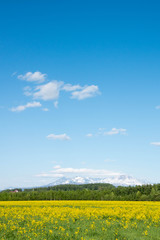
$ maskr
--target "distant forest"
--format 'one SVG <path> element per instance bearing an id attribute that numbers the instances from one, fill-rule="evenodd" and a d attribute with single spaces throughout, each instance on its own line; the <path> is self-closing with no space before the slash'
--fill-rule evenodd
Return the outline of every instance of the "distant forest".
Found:
<path id="1" fill-rule="evenodd" d="M 75 185 L 70 184 L 66 185 L 61 185 L 49 187 L 45 187 L 28 189 L 17 189 L 7 190 L 0 192 L 0 201 L 10 201 L 33 200 L 108 200 L 139 201 L 160 201 L 160 184 L 151 185 L 133 186 L 124 187 L 120 186 L 116 187 L 110 184 L 100 183 L 93 184 L 89 184 Z"/>

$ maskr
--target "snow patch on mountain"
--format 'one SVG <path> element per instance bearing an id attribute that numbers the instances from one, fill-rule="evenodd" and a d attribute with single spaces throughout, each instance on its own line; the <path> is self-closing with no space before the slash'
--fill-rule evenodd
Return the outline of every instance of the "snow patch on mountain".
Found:
<path id="1" fill-rule="evenodd" d="M 82 184 L 99 183 L 107 183 L 111 184 L 115 186 L 132 186 L 141 185 L 145 184 L 145 183 L 136 179 L 131 176 L 125 175 L 119 175 L 117 176 L 109 176 L 101 178 L 97 178 L 85 177 L 77 176 L 72 178 L 68 178 L 64 177 L 60 178 L 53 182 L 47 185 L 47 187 L 52 186 L 68 184 L 74 184 L 78 185 Z"/>

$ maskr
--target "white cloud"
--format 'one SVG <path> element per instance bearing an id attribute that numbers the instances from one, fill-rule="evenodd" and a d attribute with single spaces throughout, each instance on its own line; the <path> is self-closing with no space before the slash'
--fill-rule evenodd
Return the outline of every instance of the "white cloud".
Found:
<path id="1" fill-rule="evenodd" d="M 81 100 L 92 97 L 97 96 L 95 95 L 99 94 L 99 90 L 98 86 L 94 85 L 89 86 L 83 87 L 83 89 L 79 91 L 74 91 L 70 94 L 72 95 L 71 98 Z"/>
<path id="2" fill-rule="evenodd" d="M 92 133 L 88 133 L 87 135 L 86 133 L 86 137 L 93 137 L 93 134 Z"/>
<path id="3" fill-rule="evenodd" d="M 112 172 L 107 170 L 101 169 L 96 169 L 80 168 L 59 168 L 55 170 L 50 171 L 53 173 L 59 173 L 63 174 L 67 173 L 71 174 L 70 173 L 80 174 L 93 175 L 119 175 L 119 173 Z"/>
<path id="4" fill-rule="evenodd" d="M 53 170 L 48 173 L 43 173 L 36 176 L 43 177 L 54 177 L 58 175 L 63 176 L 81 176 L 88 176 L 97 177 L 104 176 L 102 177 L 113 176 L 119 176 L 122 174 L 115 172 L 110 171 L 103 169 L 98 169 L 80 168 L 61 168 L 60 166 L 56 167 L 55 165 L 54 170 Z"/>
<path id="5" fill-rule="evenodd" d="M 151 142 L 151 146 L 152 145 L 160 147 L 160 142 Z"/>
<path id="6" fill-rule="evenodd" d="M 54 103 L 54 107 L 57 108 L 58 108 L 58 101 L 55 101 Z"/>
<path id="7" fill-rule="evenodd" d="M 120 134 L 125 135 L 127 130 L 122 128 L 119 129 L 113 128 L 112 127 L 111 131 L 107 132 L 104 132 L 104 135 L 113 135 Z"/>
<path id="8" fill-rule="evenodd" d="M 122 128 L 116 129 L 118 128 L 113 128 L 109 131 L 107 133 L 105 128 L 99 128 L 97 133 L 94 134 L 90 133 L 86 134 L 86 137 L 92 137 L 97 136 L 95 137 L 99 136 L 114 135 L 118 134 L 125 135 L 127 134 L 127 130 Z"/>
<path id="9" fill-rule="evenodd" d="M 71 96 L 71 99 L 75 99 L 80 100 L 93 97 L 100 93 L 97 85 L 83 86 L 82 86 L 78 84 L 73 85 L 69 83 L 67 84 L 66 84 L 62 81 L 53 80 L 46 83 L 42 83 L 46 80 L 48 74 L 42 74 L 41 72 L 37 71 L 35 72 L 27 72 L 26 74 L 22 75 L 18 75 L 18 79 L 21 79 L 30 82 L 39 83 L 38 86 L 34 87 L 26 86 L 24 89 L 24 95 L 29 96 L 27 97 L 32 97 L 33 100 L 39 99 L 41 100 L 48 101 L 55 100 L 54 103 L 55 108 L 58 108 L 58 102 L 59 96 L 61 91 L 69 92 Z M 25 108 L 25 106 L 19 106 L 19 108 L 17 108 L 17 111 L 23 111 Z"/>
<path id="10" fill-rule="evenodd" d="M 37 99 L 47 100 L 51 100 L 58 99 L 60 91 L 70 91 L 71 93 L 71 98 L 81 100 L 86 98 L 93 97 L 99 93 L 99 91 L 98 86 L 93 85 L 89 86 L 82 87 L 79 85 L 64 84 L 64 82 L 55 80 L 43 85 L 40 85 L 35 88 L 35 93 L 33 93 L 33 97 Z M 78 91 L 74 91 L 78 89 L 82 89 Z M 55 101 L 56 106 L 58 105 L 57 101 L 56 103 Z"/>
<path id="11" fill-rule="evenodd" d="M 51 178 L 58 178 L 63 177 L 63 174 L 59 174 L 45 173 L 40 173 L 42 174 L 37 174 L 36 177 L 40 177 Z"/>
<path id="12" fill-rule="evenodd" d="M 25 80 L 29 82 L 34 82 L 41 83 L 45 81 L 47 75 L 45 74 L 40 73 L 42 72 L 37 71 L 33 73 L 31 72 L 27 72 L 27 73 L 23 75 L 19 75 L 18 78 L 18 79 Z"/>
<path id="13" fill-rule="evenodd" d="M 56 81 L 52 81 L 46 84 L 37 86 L 35 90 L 37 91 L 33 94 L 33 96 L 35 99 L 50 100 L 58 99 L 59 97 L 59 95 L 60 89 L 63 84 L 63 82 Z"/>
<path id="14" fill-rule="evenodd" d="M 38 102 L 34 101 L 34 102 L 27 103 L 26 105 L 20 105 L 16 107 L 11 108 L 11 111 L 14 112 L 18 112 L 23 111 L 28 108 L 41 107 L 42 106 L 40 102 Z"/>
<path id="15" fill-rule="evenodd" d="M 17 73 L 18 72 L 13 72 L 11 75 L 12 77 L 16 75 Z"/>
<path id="16" fill-rule="evenodd" d="M 104 133 L 106 129 L 104 128 L 99 128 L 98 131 L 98 133 L 96 134 L 100 135 L 104 134 Z"/>
<path id="17" fill-rule="evenodd" d="M 160 106 L 156 106 L 156 109 L 160 109 Z"/>
<path id="18" fill-rule="evenodd" d="M 64 134 L 60 134 L 58 135 L 54 134 L 50 134 L 46 137 L 49 139 L 54 140 L 71 140 L 71 138 L 67 135 L 65 133 Z"/>
<path id="19" fill-rule="evenodd" d="M 57 165 L 52 168 L 57 169 L 61 168 L 61 166 L 59 165 Z"/>
<path id="20" fill-rule="evenodd" d="M 24 87 L 23 91 L 24 89 L 24 95 L 29 96 L 33 95 L 32 94 L 31 92 L 32 88 L 29 86 L 25 86 L 27 87 Z"/>
<path id="21" fill-rule="evenodd" d="M 47 108 L 43 108 L 42 111 L 48 112 L 50 110 Z"/>
<path id="22" fill-rule="evenodd" d="M 73 91 L 84 88 L 79 85 L 77 85 L 65 84 L 62 89 L 62 90 L 69 91 Z"/>

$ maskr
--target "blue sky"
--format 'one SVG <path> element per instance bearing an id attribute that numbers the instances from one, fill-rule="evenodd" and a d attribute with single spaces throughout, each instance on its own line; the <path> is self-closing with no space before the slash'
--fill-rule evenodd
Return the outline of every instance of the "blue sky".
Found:
<path id="1" fill-rule="evenodd" d="M 159 16 L 160 6 L 159 1 L 40 1 L 2 1 L 0 11 L 0 64 L 1 68 L 0 75 L 0 114 L 1 118 L 0 131 L 0 189 L 11 186 L 28 186 L 43 185 L 53 181 L 55 177 L 63 175 L 103 175 L 103 170 L 107 174 L 127 174 L 139 179 L 145 179 L 151 182 L 160 182 L 159 170 L 160 166 L 160 110 L 157 106 L 160 106 L 160 33 L 159 29 L 160 15 Z"/>

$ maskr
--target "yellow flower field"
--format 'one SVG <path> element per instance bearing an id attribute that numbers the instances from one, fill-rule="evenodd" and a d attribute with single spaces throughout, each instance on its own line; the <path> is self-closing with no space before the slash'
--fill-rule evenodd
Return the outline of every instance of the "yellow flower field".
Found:
<path id="1" fill-rule="evenodd" d="M 145 239 L 160 239 L 160 202 L 133 202 L 99 201 L 21 201 L 17 202 L 11 201 L 5 202 L 0 202 L 0 239 L 55 239 L 62 239 L 93 240 L 104 239 L 113 240 L 132 239 L 136 240 Z"/>

